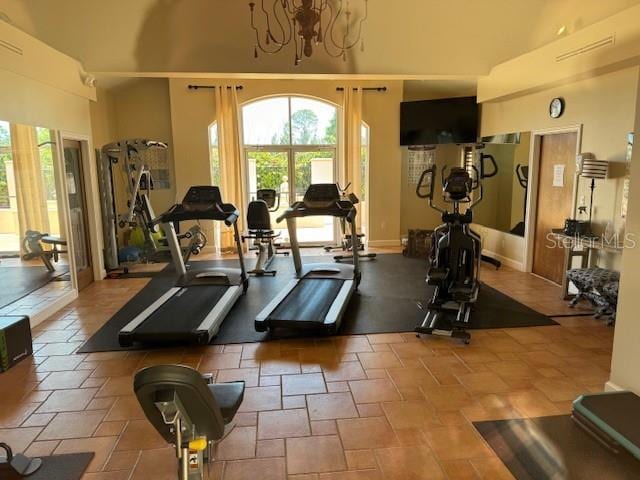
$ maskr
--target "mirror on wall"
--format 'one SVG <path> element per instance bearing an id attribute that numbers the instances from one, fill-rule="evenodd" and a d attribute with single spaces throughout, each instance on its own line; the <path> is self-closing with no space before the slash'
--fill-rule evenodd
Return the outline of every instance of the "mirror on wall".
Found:
<path id="1" fill-rule="evenodd" d="M 474 208 L 474 223 L 507 233 L 523 237 L 525 230 L 526 203 L 529 174 L 530 132 L 519 132 L 482 138 L 484 147 L 476 150 L 476 163 L 480 155 L 491 156 L 495 161 L 497 171 L 495 175 L 483 180 L 484 196 L 483 201 Z M 485 162 L 487 171 L 494 171 L 491 162 L 488 158 Z"/>
<path id="2" fill-rule="evenodd" d="M 48 128 L 18 124 L 0 120 L 0 284 L 4 286 L 0 291 L 0 313 L 6 314 L 17 313 L 33 316 L 38 308 L 69 292 L 72 288 L 70 279 L 61 195 L 63 175 L 60 171 L 61 165 L 58 157 L 57 132 Z"/>

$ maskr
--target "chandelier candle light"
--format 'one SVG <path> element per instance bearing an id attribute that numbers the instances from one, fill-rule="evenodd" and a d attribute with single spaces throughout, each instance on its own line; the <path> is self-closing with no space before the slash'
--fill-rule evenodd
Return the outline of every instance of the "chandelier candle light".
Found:
<path id="1" fill-rule="evenodd" d="M 353 18 L 354 13 L 351 7 L 351 0 L 260 0 L 259 12 L 255 2 L 250 2 L 251 26 L 255 33 L 254 57 L 258 59 L 259 51 L 268 54 L 276 54 L 292 42 L 295 47 L 294 66 L 299 65 L 304 57 L 311 57 L 316 46 L 321 44 L 328 55 L 335 58 L 342 57 L 343 61 L 347 60 L 347 52 L 360 44 L 360 51 L 364 51 L 363 25 L 368 15 L 368 0 L 359 0 L 364 3 L 362 18 L 358 20 Z M 264 16 L 266 31 L 262 34 L 256 24 L 256 15 Z"/>

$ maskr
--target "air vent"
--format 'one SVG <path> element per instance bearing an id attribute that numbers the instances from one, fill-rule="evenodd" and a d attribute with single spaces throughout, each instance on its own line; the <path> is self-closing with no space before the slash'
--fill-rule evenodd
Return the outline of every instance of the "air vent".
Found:
<path id="1" fill-rule="evenodd" d="M 19 47 L 13 44 L 6 41 L 0 39 L 0 48 L 3 48 L 15 54 L 23 56 L 23 50 Z"/>
<path id="2" fill-rule="evenodd" d="M 615 42 L 615 36 L 611 35 L 611 36 L 606 37 L 573 50 L 557 56 L 555 60 L 559 62 L 578 56 L 609 45 L 613 45 Z"/>

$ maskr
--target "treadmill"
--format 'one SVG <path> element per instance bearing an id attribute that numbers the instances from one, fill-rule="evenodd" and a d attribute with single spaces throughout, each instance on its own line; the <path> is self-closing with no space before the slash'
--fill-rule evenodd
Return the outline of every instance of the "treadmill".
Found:
<path id="1" fill-rule="evenodd" d="M 349 224 L 353 245 L 357 244 L 357 232 L 355 227 L 356 209 L 351 201 L 342 198 L 336 184 L 311 184 L 307 190 L 302 201 L 296 202 L 277 219 L 278 223 L 286 218 L 290 240 L 290 244 L 296 275 L 284 288 L 255 318 L 255 330 L 261 332 L 280 327 L 294 329 L 320 330 L 332 334 L 338 331 L 344 313 L 349 302 L 361 279 L 357 251 L 353 256 L 353 264 L 328 263 L 302 264 L 296 229 L 296 219 L 300 217 L 319 216 L 330 216 L 345 220 Z"/>
<path id="2" fill-rule="evenodd" d="M 237 300 L 248 289 L 248 279 L 245 269 L 237 223 L 240 213 L 234 205 L 222 201 L 219 188 L 215 186 L 191 186 L 181 204 L 176 204 L 158 218 L 154 223 L 161 223 L 166 235 L 173 263 L 179 276 L 175 286 L 171 288 L 122 328 L 119 333 L 119 342 L 121 346 L 130 346 L 135 343 L 171 343 L 186 342 L 206 345 L 217 334 L 222 322 Z M 228 226 L 233 226 L 240 269 L 220 268 L 203 270 L 187 271 L 174 224 L 191 220 L 205 220 L 222 221 Z"/>

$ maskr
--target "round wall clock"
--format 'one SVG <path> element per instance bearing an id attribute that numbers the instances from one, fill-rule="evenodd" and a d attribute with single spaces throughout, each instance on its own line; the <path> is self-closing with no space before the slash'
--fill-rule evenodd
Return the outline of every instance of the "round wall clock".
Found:
<path id="1" fill-rule="evenodd" d="M 565 105 L 564 99 L 561 97 L 556 97 L 550 102 L 549 109 L 549 113 L 552 118 L 559 118 L 563 113 Z"/>

